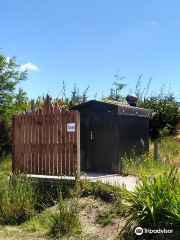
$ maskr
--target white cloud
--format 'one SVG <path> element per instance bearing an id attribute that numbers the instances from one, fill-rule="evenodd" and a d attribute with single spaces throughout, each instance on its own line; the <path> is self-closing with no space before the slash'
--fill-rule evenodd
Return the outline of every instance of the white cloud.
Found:
<path id="1" fill-rule="evenodd" d="M 157 22 L 156 21 L 152 21 L 151 24 L 157 24 Z"/>
<path id="2" fill-rule="evenodd" d="M 28 64 L 21 65 L 20 69 L 21 71 L 30 70 L 35 71 L 39 71 L 38 67 L 34 64 L 32 63 L 26 63 Z"/>

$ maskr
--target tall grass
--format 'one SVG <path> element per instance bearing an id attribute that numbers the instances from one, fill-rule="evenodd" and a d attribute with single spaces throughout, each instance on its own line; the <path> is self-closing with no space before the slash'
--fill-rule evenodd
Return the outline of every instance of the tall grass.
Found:
<path id="1" fill-rule="evenodd" d="M 138 185 L 135 187 L 134 192 L 130 192 L 124 188 L 120 188 L 124 202 L 125 214 L 127 221 L 120 233 L 121 236 L 126 235 L 125 239 L 139 239 L 134 232 L 135 228 L 138 227 L 149 229 L 165 229 L 169 230 L 173 229 L 173 239 L 179 239 L 180 237 L 180 197 L 180 188 L 179 177 L 177 173 L 178 169 L 174 166 L 169 172 L 165 172 L 161 175 L 154 177 L 146 178 L 144 171 L 140 176 L 140 178 L 137 182 Z M 154 234 L 144 235 L 143 233 L 142 237 L 146 239 L 166 239 L 164 234 Z"/>
<path id="2" fill-rule="evenodd" d="M 58 204 L 58 211 L 54 213 L 52 213 L 50 217 L 51 221 L 51 224 L 50 229 L 48 235 L 59 238 L 65 235 L 71 235 L 74 233 L 78 233 L 82 230 L 80 221 L 77 215 L 77 209 L 78 203 L 76 199 L 71 199 L 67 201 L 68 200 L 63 200 L 62 194 L 60 194 Z"/>
<path id="3" fill-rule="evenodd" d="M 180 138 L 178 137 L 167 137 L 163 139 L 159 145 L 159 152 L 160 154 L 164 159 L 167 163 L 172 164 L 177 164 L 180 168 Z"/>
<path id="4" fill-rule="evenodd" d="M 146 175 L 154 175 L 159 174 L 169 169 L 169 165 L 161 158 L 159 158 L 156 162 L 152 153 L 146 153 L 138 157 L 133 156 L 129 159 L 125 157 L 126 158 L 122 158 L 122 171 L 125 172 L 136 174 L 141 174 L 141 167 Z"/>
<path id="5" fill-rule="evenodd" d="M 35 207 L 37 202 L 37 194 L 35 188 L 31 182 L 24 176 L 17 174 L 13 174 L 9 177 L 8 177 L 0 179 L 0 224 L 10 224 L 14 225 L 19 224 L 25 221 L 31 217 L 35 211 Z"/>
<path id="6" fill-rule="evenodd" d="M 106 185 L 99 180 L 95 182 L 92 182 L 88 179 L 83 179 L 85 180 L 81 180 L 77 181 L 76 185 L 75 194 L 79 196 L 84 196 L 93 195 L 96 197 L 98 197 L 105 201 L 110 202 L 120 202 L 121 200 L 121 196 L 119 193 L 118 188 L 107 183 Z"/>
<path id="7" fill-rule="evenodd" d="M 0 177 L 2 177 L 8 175 L 12 172 L 12 156 L 9 152 L 9 154 L 4 153 L 0 155 Z"/>

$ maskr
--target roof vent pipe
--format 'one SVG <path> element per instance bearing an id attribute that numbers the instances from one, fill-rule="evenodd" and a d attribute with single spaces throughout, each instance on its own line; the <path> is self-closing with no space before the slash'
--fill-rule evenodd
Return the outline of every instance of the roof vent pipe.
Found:
<path id="1" fill-rule="evenodd" d="M 139 98 L 135 95 L 127 95 L 126 100 L 128 103 L 129 105 L 130 103 L 130 106 L 136 107 L 136 102 L 138 99 Z"/>

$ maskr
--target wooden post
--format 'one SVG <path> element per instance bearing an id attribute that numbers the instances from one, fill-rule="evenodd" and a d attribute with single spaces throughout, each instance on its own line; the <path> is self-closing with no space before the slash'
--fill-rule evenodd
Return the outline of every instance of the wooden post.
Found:
<path id="1" fill-rule="evenodd" d="M 157 160 L 158 158 L 158 139 L 154 139 L 154 159 Z"/>

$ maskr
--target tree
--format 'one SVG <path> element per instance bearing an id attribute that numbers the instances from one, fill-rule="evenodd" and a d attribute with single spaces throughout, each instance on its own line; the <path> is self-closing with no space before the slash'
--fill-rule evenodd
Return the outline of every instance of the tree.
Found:
<path id="1" fill-rule="evenodd" d="M 27 108 L 28 104 L 27 102 L 28 98 L 26 97 L 26 93 L 20 88 L 17 94 L 16 90 L 18 83 L 27 79 L 27 71 L 21 71 L 19 70 L 19 66 L 17 63 L 16 57 L 15 56 L 11 58 L 7 57 L 2 54 L 0 54 L 0 153 L 4 151 L 7 151 L 11 149 L 11 124 L 12 114 L 16 114 Z"/>
<path id="2" fill-rule="evenodd" d="M 68 98 L 68 104 L 69 108 L 73 106 L 75 106 L 82 103 L 86 102 L 88 98 L 87 93 L 89 89 L 90 86 L 87 87 L 82 94 L 80 94 L 79 89 L 78 87 L 77 89 L 77 85 L 75 82 L 73 90 L 71 93 L 71 96 L 69 100 Z"/>
<path id="3" fill-rule="evenodd" d="M 16 58 L 15 56 L 11 58 L 5 57 L 4 55 L 0 54 L 0 100 L 1 108 L 9 97 L 10 94 L 12 98 L 15 97 L 15 90 L 18 83 L 27 79 L 27 71 L 20 71 L 18 70 L 19 64 L 18 66 Z"/>
<path id="4" fill-rule="evenodd" d="M 120 83 L 118 82 L 125 78 L 126 77 L 120 77 L 119 72 L 119 70 L 118 70 L 116 75 L 114 75 L 116 79 L 117 80 L 113 82 L 113 86 L 115 86 L 115 88 L 110 88 L 110 92 L 108 96 L 103 99 L 106 99 L 116 101 L 124 102 L 125 101 L 125 97 L 123 97 L 120 93 L 120 91 L 124 89 L 127 84 Z"/>

